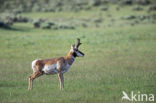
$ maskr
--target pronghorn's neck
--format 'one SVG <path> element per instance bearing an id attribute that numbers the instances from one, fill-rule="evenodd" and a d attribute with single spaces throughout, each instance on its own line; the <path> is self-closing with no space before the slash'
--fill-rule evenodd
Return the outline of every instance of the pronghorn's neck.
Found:
<path id="1" fill-rule="evenodd" d="M 69 65 L 73 65 L 72 64 L 74 61 L 76 57 L 74 57 L 72 52 L 70 50 L 69 52 L 65 58 L 67 61 Z"/>

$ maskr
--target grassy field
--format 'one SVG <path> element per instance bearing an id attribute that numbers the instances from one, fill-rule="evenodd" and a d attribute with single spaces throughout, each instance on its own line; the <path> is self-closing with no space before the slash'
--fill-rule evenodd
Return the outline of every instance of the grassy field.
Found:
<path id="1" fill-rule="evenodd" d="M 68 30 L 60 29 L 61 30 L 34 29 L 32 23 L 17 23 L 13 25 L 14 29 L 8 30 L 4 29 L 0 29 L 0 103 L 70 103 L 121 103 L 122 91 L 129 93 L 132 91 L 156 95 L 156 24 L 149 23 L 132 26 L 121 21 L 117 18 L 131 14 L 133 14 L 130 7 L 124 7 L 119 11 L 115 11 L 112 6 L 111 12 L 100 12 L 98 8 L 96 8 L 91 11 L 70 12 L 50 13 L 25 13 L 21 15 L 33 18 L 43 17 L 46 18 L 63 18 L 70 19 L 71 17 L 75 19 L 82 18 L 93 18 L 100 14 L 107 19 L 98 27 L 93 26 L 86 28 L 78 27 L 72 30 Z M 75 62 L 67 73 L 65 73 L 65 91 L 59 91 L 59 82 L 57 76 L 58 75 L 42 76 L 34 81 L 34 87 L 32 91 L 27 91 L 28 81 L 28 77 L 32 72 L 31 65 L 31 61 L 38 58 L 51 58 L 61 56 L 66 56 L 70 48 L 71 44 L 76 43 L 76 38 L 81 38 L 82 43 L 80 50 L 85 53 L 85 57 L 81 58 L 77 58 Z M 106 17 L 107 13 L 111 14 L 118 21 L 111 26 L 105 26 L 105 24 L 109 23 L 109 17 Z M 143 11 L 134 13 L 137 15 L 142 14 L 147 14 Z M 129 103 L 126 100 L 122 103 Z M 124 26 L 119 26 L 121 22 Z"/>

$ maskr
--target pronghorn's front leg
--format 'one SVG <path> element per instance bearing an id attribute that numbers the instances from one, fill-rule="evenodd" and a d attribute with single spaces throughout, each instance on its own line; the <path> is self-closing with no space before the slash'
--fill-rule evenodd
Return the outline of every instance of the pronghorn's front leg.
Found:
<path id="1" fill-rule="evenodd" d="M 59 72 L 58 71 L 58 75 L 60 84 L 60 90 L 64 90 L 64 78 L 63 73 Z"/>

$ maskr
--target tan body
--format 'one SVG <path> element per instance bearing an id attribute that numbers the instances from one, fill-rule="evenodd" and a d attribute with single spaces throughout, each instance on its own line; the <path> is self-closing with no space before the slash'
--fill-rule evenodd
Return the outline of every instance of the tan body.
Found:
<path id="1" fill-rule="evenodd" d="M 72 46 L 71 49 L 66 57 L 62 57 L 50 59 L 41 60 L 43 59 L 34 60 L 32 63 L 33 74 L 30 76 L 29 77 L 29 81 L 28 90 L 31 90 L 32 89 L 33 81 L 36 78 L 44 74 L 48 74 L 46 75 L 53 74 L 51 75 L 55 74 L 58 74 L 59 79 L 60 83 L 60 89 L 62 90 L 64 87 L 64 80 L 63 73 L 67 72 L 69 68 L 70 68 L 74 61 L 76 57 L 80 56 L 84 56 L 85 55 L 81 52 L 77 50 L 79 49 L 76 50 L 74 46 Z"/>

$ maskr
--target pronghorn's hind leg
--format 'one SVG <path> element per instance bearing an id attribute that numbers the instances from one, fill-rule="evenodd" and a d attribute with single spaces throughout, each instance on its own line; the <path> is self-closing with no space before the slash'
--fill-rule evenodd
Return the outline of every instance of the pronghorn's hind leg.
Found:
<path id="1" fill-rule="evenodd" d="M 42 75 L 43 75 L 43 73 L 39 71 L 34 72 L 32 75 L 29 76 L 29 81 L 28 90 L 32 90 L 33 82 L 34 79 Z"/>

